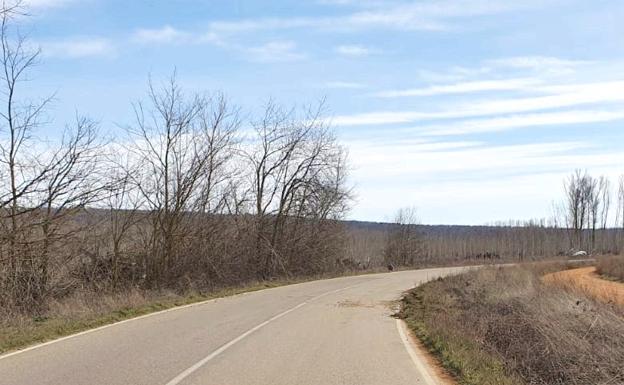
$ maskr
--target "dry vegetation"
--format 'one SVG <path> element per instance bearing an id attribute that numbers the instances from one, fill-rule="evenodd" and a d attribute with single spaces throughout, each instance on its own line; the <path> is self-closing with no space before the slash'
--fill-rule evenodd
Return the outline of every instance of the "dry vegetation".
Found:
<path id="1" fill-rule="evenodd" d="M 607 256 L 598 258 L 596 264 L 596 272 L 604 277 L 621 281 L 624 281 L 624 257 L 620 256 Z"/>
<path id="2" fill-rule="evenodd" d="M 624 382 L 624 333 L 624 308 L 598 302 L 575 291 L 542 283 L 539 272 L 534 269 L 515 267 L 511 268 L 489 268 L 431 282 L 411 291 L 404 298 L 402 316 L 421 339 L 441 360 L 444 366 L 464 384 L 484 385 L 517 384 L 619 384 Z"/>
<path id="3" fill-rule="evenodd" d="M 82 115 L 66 126 L 61 139 L 50 141 L 46 136 L 50 98 L 24 98 L 24 83 L 41 54 L 19 34 L 18 22 L 25 12 L 19 0 L 0 9 L 0 218 L 0 351 L 150 311 L 210 297 L 230 288 L 242 289 L 312 278 L 369 271 L 383 267 L 401 268 L 542 259 L 582 248 L 596 254 L 620 252 L 624 241 L 621 231 L 606 228 L 610 204 L 609 181 L 577 172 L 566 183 L 567 201 L 562 220 L 499 223 L 494 226 L 467 227 L 419 226 L 413 209 L 400 210 L 393 224 L 357 225 L 343 222 L 353 196 L 347 178 L 348 160 L 325 116 L 323 105 L 290 110 L 268 101 L 257 115 L 242 112 L 223 95 L 183 91 L 174 76 L 166 82 L 149 81 L 145 99 L 132 104 L 134 120 L 124 125 L 123 135 L 105 140 L 98 123 Z M 621 180 L 617 209 L 624 220 L 624 184 Z"/>
<path id="4" fill-rule="evenodd" d="M 272 282 L 339 274 L 364 268 L 344 256 L 347 239 L 341 221 L 352 199 L 346 180 L 346 154 L 323 116 L 323 105 L 293 110 L 268 102 L 260 115 L 243 120 L 240 111 L 221 94 L 189 93 L 180 88 L 175 76 L 163 83 L 150 81 L 145 100 L 132 104 L 136 118 L 125 126 L 125 136 L 106 141 L 97 123 L 83 116 L 67 126 L 59 140 L 49 142 L 44 135 L 50 98 L 35 99 L 22 98 L 24 82 L 41 55 L 19 34 L 18 21 L 25 16 L 20 0 L 11 5 L 6 1 L 0 11 L 0 94 L 0 256 L 0 340 L 5 341 L 36 324 L 59 325 L 58 330 L 30 340 L 47 338 L 147 309 L 210 296 L 224 288 L 249 286 L 257 282 Z"/>

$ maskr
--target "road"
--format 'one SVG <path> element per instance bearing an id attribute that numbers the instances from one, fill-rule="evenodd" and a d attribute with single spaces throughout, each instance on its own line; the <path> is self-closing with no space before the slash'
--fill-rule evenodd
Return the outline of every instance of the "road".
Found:
<path id="1" fill-rule="evenodd" d="M 397 321 L 392 316 L 392 302 L 400 297 L 402 292 L 426 280 L 457 271 L 453 269 L 429 269 L 357 276 L 316 281 L 253 292 L 166 311 L 102 328 L 24 351 L 0 357 L 0 384 L 5 385 L 59 385 L 63 384 L 78 385 L 175 385 L 179 384 L 226 385 L 311 385 L 350 384 L 357 385 L 432 384 L 422 365 L 401 334 Z"/>

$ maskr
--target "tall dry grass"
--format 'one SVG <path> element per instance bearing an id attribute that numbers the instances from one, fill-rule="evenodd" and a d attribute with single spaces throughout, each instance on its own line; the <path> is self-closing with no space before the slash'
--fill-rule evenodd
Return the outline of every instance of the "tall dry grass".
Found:
<path id="1" fill-rule="evenodd" d="M 416 289 L 405 297 L 403 315 L 421 338 L 443 359 L 443 363 L 461 379 L 463 384 L 485 385 L 492 384 L 538 384 L 603 385 L 624 383 L 624 310 L 617 306 L 600 303 L 579 293 L 543 283 L 535 270 L 513 266 L 513 268 L 489 268 L 435 281 Z"/>
<path id="2" fill-rule="evenodd" d="M 596 265 L 596 272 L 601 275 L 619 280 L 624 281 L 624 256 L 608 256 L 604 257 L 597 258 Z"/>

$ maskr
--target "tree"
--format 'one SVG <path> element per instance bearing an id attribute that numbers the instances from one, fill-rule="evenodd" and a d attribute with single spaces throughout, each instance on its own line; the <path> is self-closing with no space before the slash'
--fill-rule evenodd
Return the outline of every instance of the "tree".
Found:
<path id="1" fill-rule="evenodd" d="M 253 123 L 254 133 L 252 140 L 255 144 L 243 154 L 252 171 L 250 193 L 254 206 L 257 262 L 262 266 L 261 276 L 265 278 L 274 276 L 278 270 L 286 274 L 289 256 L 295 256 L 294 250 L 311 238 L 303 236 L 304 227 L 312 225 L 322 226 L 330 220 L 340 218 L 345 211 L 351 194 L 346 186 L 346 156 L 326 122 L 322 117 L 323 102 L 316 108 L 308 108 L 300 118 L 293 110 L 288 111 L 269 101 L 261 119 Z"/>
<path id="2" fill-rule="evenodd" d="M 589 181 L 589 177 L 586 172 L 582 174 L 581 170 L 577 170 L 564 182 L 566 209 L 567 227 L 573 231 L 573 235 L 571 238 L 572 247 L 578 249 L 583 249 L 583 232 L 589 216 L 588 209 L 588 195 L 591 190 Z"/>
<path id="3" fill-rule="evenodd" d="M 417 216 L 417 210 L 413 207 L 403 208 L 398 210 L 394 219 L 393 224 L 387 236 L 386 245 L 384 251 L 384 259 L 386 263 L 390 265 L 407 266 L 414 266 L 422 255 L 423 251 L 424 240 L 422 235 L 418 229 L 419 222 Z"/>
<path id="4" fill-rule="evenodd" d="M 174 276 L 175 263 L 182 258 L 184 244 L 194 232 L 191 228 L 193 213 L 212 213 L 224 204 L 223 195 L 217 195 L 219 189 L 227 180 L 227 160 L 231 155 L 234 133 L 238 126 L 237 112 L 229 108 L 224 98 L 220 95 L 213 99 L 197 94 L 187 97 L 179 86 L 174 75 L 158 90 L 150 80 L 148 96 L 149 104 L 135 103 L 135 124 L 128 128 L 131 156 L 139 166 L 136 173 L 130 175 L 143 200 L 142 208 L 149 211 L 151 224 L 147 238 L 149 253 L 144 260 L 146 280 L 151 284 L 158 285 Z"/>
<path id="5" fill-rule="evenodd" d="M 39 51 L 30 49 L 28 42 L 10 26 L 13 19 L 21 10 L 21 2 L 8 6 L 4 2 L 1 14 L 0 39 L 2 50 L 0 64 L 3 110 L 0 114 L 0 176 L 4 182 L 0 188 L 0 207 L 3 244 L 2 256 L 8 258 L 8 265 L 0 279 L 9 296 L 8 300 L 19 306 L 36 307 L 48 292 L 52 250 L 74 235 L 74 230 L 66 225 L 68 218 L 79 212 L 88 204 L 97 200 L 103 186 L 94 177 L 97 172 L 101 144 L 98 139 L 97 124 L 87 118 L 78 117 L 75 124 L 67 127 L 60 142 L 42 145 L 38 131 L 46 122 L 45 113 L 52 96 L 35 101 L 20 97 L 21 84 L 28 79 L 29 70 L 38 63 Z M 58 259 L 66 259 L 71 257 L 55 254 Z"/>

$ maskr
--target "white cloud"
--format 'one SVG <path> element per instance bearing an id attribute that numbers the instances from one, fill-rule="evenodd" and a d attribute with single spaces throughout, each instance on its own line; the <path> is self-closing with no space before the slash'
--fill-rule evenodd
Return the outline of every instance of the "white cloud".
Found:
<path id="1" fill-rule="evenodd" d="M 350 56 L 357 57 L 366 56 L 379 52 L 363 45 L 341 45 L 334 48 L 334 51 L 339 54 L 345 56 Z"/>
<path id="2" fill-rule="evenodd" d="M 488 62 L 493 65 L 510 67 L 513 68 L 539 70 L 546 70 L 550 71 L 554 70 L 571 69 L 583 65 L 589 64 L 592 62 L 573 60 L 568 60 L 555 57 L 539 56 L 520 56 L 518 57 L 512 57 L 492 60 Z"/>
<path id="3" fill-rule="evenodd" d="M 272 41 L 263 45 L 255 47 L 247 48 L 246 52 L 250 59 L 254 61 L 267 62 L 294 61 L 305 58 L 305 54 L 298 51 L 296 43 L 292 41 Z"/>
<path id="4" fill-rule="evenodd" d="M 364 84 L 355 82 L 337 81 L 330 81 L 323 84 L 323 88 L 340 89 L 361 89 L 367 87 Z"/>
<path id="5" fill-rule="evenodd" d="M 133 36 L 134 41 L 142 43 L 171 43 L 176 42 L 176 43 L 188 41 L 191 37 L 191 34 L 187 32 L 179 30 L 169 25 L 166 25 L 161 28 L 153 29 L 138 29 Z"/>
<path id="6" fill-rule="evenodd" d="M 45 56 L 62 57 L 74 58 L 97 57 L 108 57 L 116 55 L 116 47 L 109 39 L 98 37 L 73 37 L 64 40 L 41 42 L 42 52 Z"/>
<path id="7" fill-rule="evenodd" d="M 487 80 L 466 82 L 443 85 L 435 85 L 423 88 L 419 88 L 398 90 L 390 90 L 380 91 L 371 95 L 383 98 L 390 98 L 414 96 L 429 96 L 449 94 L 454 94 L 471 93 L 489 91 L 498 91 L 521 90 L 530 89 L 541 82 L 537 79 L 504 79 L 502 80 Z"/>
<path id="8" fill-rule="evenodd" d="M 412 204 L 417 205 L 424 221 L 430 223 L 432 217 L 441 222 L 475 224 L 499 219 L 541 217 L 548 216 L 552 199 L 557 199 L 563 178 L 574 168 L 588 168 L 596 173 L 614 176 L 621 172 L 621 166 L 624 162 L 624 153 L 616 150 L 604 151 L 590 143 L 571 141 L 492 145 L 458 141 L 409 142 L 385 141 L 374 138 L 346 141 L 353 166 L 353 177 L 362 187 L 358 196 L 358 204 L 353 215 L 360 218 L 382 219 L 402 206 Z"/>
<path id="9" fill-rule="evenodd" d="M 624 81 L 613 81 L 570 85 L 537 87 L 536 90 L 542 92 L 555 92 L 551 95 L 528 97 L 484 100 L 447 106 L 446 110 L 436 111 L 381 111 L 339 116 L 333 118 L 332 123 L 341 126 L 351 126 L 362 125 L 407 123 L 422 120 L 435 119 L 461 118 L 527 112 L 603 103 L 619 103 L 624 102 Z"/>
<path id="10" fill-rule="evenodd" d="M 457 135 L 505 131 L 517 128 L 525 127 L 548 126 L 566 125 L 615 121 L 624 119 L 624 111 L 578 110 L 574 111 L 552 112 L 548 113 L 515 115 L 486 119 L 465 120 L 460 122 L 426 126 L 410 129 L 411 132 L 417 132 L 422 135 L 438 136 L 451 135 Z"/>
<path id="11" fill-rule="evenodd" d="M 429 149 L 421 143 L 408 144 L 385 143 L 378 141 L 348 142 L 349 153 L 356 169 L 362 171 L 357 180 L 374 180 L 410 177 L 424 180 L 437 179 L 441 176 L 450 177 L 461 175 L 488 179 L 494 175 L 534 172 L 564 171 L 568 172 L 576 167 L 589 168 L 621 165 L 624 160 L 624 154 L 620 152 L 604 152 L 600 154 L 593 153 L 591 144 L 576 142 L 551 142 L 486 146 L 468 145 L 472 142 L 459 142 L 459 147 L 454 147 L 452 142 L 432 142 Z"/>
<path id="12" fill-rule="evenodd" d="M 294 41 L 286 40 L 280 40 L 270 41 L 264 44 L 256 46 L 248 46 L 238 43 L 226 40 L 227 35 L 222 32 L 209 31 L 200 33 L 187 31 L 178 29 L 169 25 L 162 26 L 164 27 L 153 29 L 140 29 L 136 30 L 132 38 L 133 42 L 144 44 L 200 44 L 207 43 L 241 53 L 249 59 L 258 62 L 269 62 L 292 61 L 303 59 L 306 55 L 302 52 L 298 50 L 298 46 Z"/>
<path id="13" fill-rule="evenodd" d="M 337 17 L 303 17 L 252 19 L 214 22 L 210 24 L 210 30 L 219 33 L 238 33 L 265 30 L 271 30 L 301 28 L 311 28 L 327 30 L 351 30 L 374 29 L 407 30 L 424 30 L 431 31 L 452 29 L 459 19 L 464 19 L 477 16 L 496 14 L 543 6 L 552 0 L 525 0 L 521 2 L 493 2 L 489 0 L 425 0 L 413 3 L 395 2 L 367 2 L 356 11 Z"/>
<path id="14" fill-rule="evenodd" d="M 21 4 L 27 8 L 35 9 L 51 8 L 65 6 L 78 1 L 74 0 L 24 0 Z"/>

